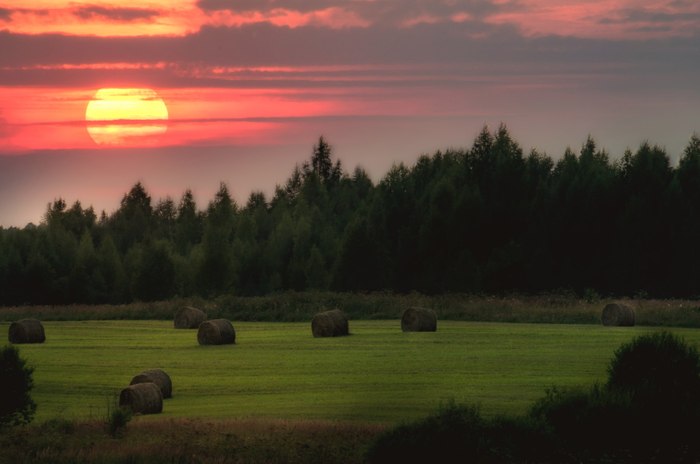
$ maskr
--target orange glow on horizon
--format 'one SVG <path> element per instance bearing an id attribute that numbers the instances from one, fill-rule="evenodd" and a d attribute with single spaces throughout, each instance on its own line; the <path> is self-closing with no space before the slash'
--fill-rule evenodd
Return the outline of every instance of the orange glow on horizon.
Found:
<path id="1" fill-rule="evenodd" d="M 0 87 L 0 129 L 0 141 L 6 154 L 20 154 L 35 150 L 72 149 L 95 148 L 95 136 L 103 148 L 146 146 L 150 147 L 235 144 L 257 146 L 282 141 L 296 124 L 316 118 L 347 117 L 351 118 L 404 116 L 408 114 L 450 114 L 464 110 L 460 105 L 446 103 L 458 101 L 448 89 L 441 91 L 436 100 L 428 96 L 415 99 L 417 92 L 410 87 L 355 87 L 349 88 L 331 88 L 323 87 L 304 89 L 169 88 L 159 89 L 158 94 L 168 105 L 158 110 L 160 103 L 144 94 L 140 103 L 117 101 L 106 106 L 106 101 L 92 92 L 71 89 L 27 87 Z M 156 105 L 140 114 L 130 114 L 127 109 L 137 104 Z"/>
<path id="2" fill-rule="evenodd" d="M 111 88 L 99 89 L 86 107 L 85 116 L 87 123 L 87 130 L 93 140 L 99 145 L 121 145 L 130 143 L 136 140 L 141 144 L 155 136 L 159 136 L 165 133 L 167 129 L 168 111 L 164 102 L 155 91 L 148 89 L 139 89 L 131 88 L 125 89 Z"/>

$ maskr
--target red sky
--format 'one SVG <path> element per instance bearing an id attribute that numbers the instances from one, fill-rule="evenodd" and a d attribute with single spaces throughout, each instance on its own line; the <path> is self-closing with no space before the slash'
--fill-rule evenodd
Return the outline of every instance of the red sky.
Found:
<path id="1" fill-rule="evenodd" d="M 38 223 L 48 203 L 58 196 L 112 212 L 130 186 L 140 179 L 156 199 L 168 195 L 177 200 L 186 188 L 192 188 L 203 209 L 223 180 L 243 203 L 253 188 L 271 193 L 310 152 L 319 135 L 326 135 L 349 171 L 359 164 L 378 180 L 394 162 L 412 163 L 419 155 L 450 147 L 468 147 L 482 126 L 505 122 L 526 151 L 533 147 L 557 159 L 568 145 L 577 149 L 590 133 L 614 157 L 646 140 L 664 146 L 675 160 L 700 123 L 700 2 L 685 0 L 381 0 L 145 0 L 141 2 L 36 0 L 32 2 L 0 1 L 0 227 Z M 163 99 L 168 111 L 167 132 L 116 146 L 97 146 L 86 129 L 85 112 L 89 101 L 100 88 L 151 88 Z"/>

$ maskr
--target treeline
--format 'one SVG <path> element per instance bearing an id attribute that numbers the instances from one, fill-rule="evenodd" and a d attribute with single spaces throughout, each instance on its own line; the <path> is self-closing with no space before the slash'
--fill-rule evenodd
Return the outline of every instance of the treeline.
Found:
<path id="1" fill-rule="evenodd" d="M 420 157 L 414 166 L 396 165 L 376 185 L 360 167 L 349 173 L 333 157 L 330 145 L 321 137 L 312 154 L 269 199 L 261 192 L 253 192 L 243 206 L 236 203 L 223 182 L 214 198 L 201 210 L 188 189 L 177 202 L 170 197 L 154 201 L 140 182 L 133 186 L 114 213 L 97 215 L 77 202 L 70 207 L 61 198 L 50 203 L 40 225 L 0 230 L 0 304 L 118 303 L 167 299 L 178 296 L 261 295 L 286 290 L 387 291 L 400 292 L 535 293 L 563 289 L 581 294 L 694 297 L 700 294 L 700 138 L 693 136 L 675 168 L 663 148 L 646 143 L 614 160 L 589 137 L 578 154 L 568 149 L 558 161 L 535 151 L 526 154 L 503 125 L 492 133 L 484 127 L 469 149 L 457 149 Z"/>

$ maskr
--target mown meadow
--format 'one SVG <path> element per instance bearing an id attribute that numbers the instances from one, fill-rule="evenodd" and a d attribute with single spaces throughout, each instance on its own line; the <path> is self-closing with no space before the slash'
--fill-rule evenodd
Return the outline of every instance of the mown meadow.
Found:
<path id="1" fill-rule="evenodd" d="M 110 400 L 141 370 L 156 367 L 166 370 L 173 380 L 173 398 L 165 401 L 163 414 L 138 420 L 177 418 L 261 419 L 354 421 L 393 424 L 426 416 L 442 403 L 451 400 L 479 405 L 485 415 L 521 414 L 550 387 L 588 385 L 605 379 L 607 364 L 617 347 L 637 335 L 655 330 L 649 327 L 613 328 L 596 325 L 525 324 L 441 321 L 436 333 L 402 333 L 397 320 L 351 321 L 349 337 L 313 339 L 308 323 L 233 322 L 237 333 L 236 345 L 198 346 L 195 330 L 174 330 L 170 321 L 125 321 L 45 322 L 46 343 L 21 346 L 21 353 L 35 369 L 33 397 L 38 404 L 37 423 L 55 418 L 92 419 L 102 417 Z M 691 329 L 673 329 L 691 343 L 699 343 L 700 334 Z M 7 330 L 7 323 L 2 323 L 0 330 Z"/>
<path id="2" fill-rule="evenodd" d="M 667 329 L 698 347 L 700 312 L 694 300 L 626 300 L 636 310 L 636 327 L 605 327 L 600 324 L 601 308 L 609 301 L 596 298 L 584 300 L 565 295 L 499 297 L 455 295 L 429 296 L 422 295 L 293 293 L 250 298 L 228 297 L 212 301 L 180 300 L 122 305 L 25 306 L 1 309 L 0 331 L 7 332 L 11 321 L 32 316 L 43 321 L 47 338 L 44 344 L 15 345 L 34 370 L 32 396 L 39 408 L 31 425 L 8 430 L 0 438 L 0 462 L 180 463 L 363 463 L 369 448 L 384 431 L 428 417 L 447 404 L 476 405 L 484 418 L 521 417 L 552 387 L 587 388 L 606 379 L 607 368 L 616 348 L 640 335 Z M 115 438 L 108 432 L 109 414 L 118 393 L 133 376 L 148 368 L 166 369 L 173 381 L 173 398 L 165 400 L 163 414 L 135 416 Z M 199 346 L 196 330 L 175 330 L 171 319 L 175 309 L 188 304 L 204 308 L 211 317 L 229 317 L 236 330 L 236 345 Z M 309 319 L 316 309 L 340 306 L 350 317 L 350 337 L 313 338 Z M 402 333 L 400 326 L 401 309 L 412 305 L 438 308 L 438 331 L 433 333 Z"/>

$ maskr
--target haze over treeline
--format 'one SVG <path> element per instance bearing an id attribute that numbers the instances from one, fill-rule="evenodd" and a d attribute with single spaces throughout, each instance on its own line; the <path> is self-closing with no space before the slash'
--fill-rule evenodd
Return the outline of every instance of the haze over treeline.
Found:
<path id="1" fill-rule="evenodd" d="M 413 166 L 395 165 L 376 185 L 360 167 L 350 172 L 333 156 L 331 146 L 321 137 L 309 160 L 296 168 L 270 199 L 260 192 L 252 193 L 245 204 L 236 204 L 224 183 L 208 205 L 197 205 L 189 189 L 178 199 L 153 200 L 141 182 L 133 186 L 114 213 L 97 215 L 77 202 L 70 206 L 60 199 L 49 204 L 41 225 L 0 230 L 0 304 L 118 303 L 192 296 L 213 297 L 224 294 L 257 295 L 287 290 L 462 292 L 485 293 L 572 291 L 582 294 L 692 297 L 700 295 L 700 138 L 692 136 L 677 166 L 672 166 L 665 149 L 646 143 L 614 160 L 589 137 L 578 153 L 569 150 L 557 161 L 533 150 L 527 155 L 503 125 L 493 132 L 485 127 L 469 149 L 456 149 L 421 157 Z"/>

